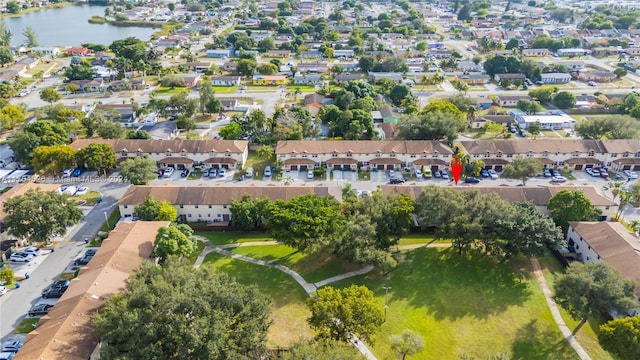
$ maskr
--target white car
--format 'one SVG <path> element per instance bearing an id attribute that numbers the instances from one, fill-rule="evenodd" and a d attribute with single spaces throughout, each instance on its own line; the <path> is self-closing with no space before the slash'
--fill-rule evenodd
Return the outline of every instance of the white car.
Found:
<path id="1" fill-rule="evenodd" d="M 498 179 L 499 177 L 496 171 L 492 169 L 488 170 L 488 173 L 491 179 Z"/>
<path id="2" fill-rule="evenodd" d="M 624 173 L 627 178 L 632 179 L 638 179 L 638 174 L 636 172 L 629 170 L 624 170 Z"/>
<path id="3" fill-rule="evenodd" d="M 71 186 L 65 186 L 61 187 L 62 193 L 64 194 L 73 196 L 77 191 L 78 189 L 78 187 L 74 185 L 69 185 Z"/>
<path id="4" fill-rule="evenodd" d="M 72 167 L 71 169 L 67 169 L 63 171 L 63 177 L 69 177 L 73 174 L 74 170 Z"/>
<path id="5" fill-rule="evenodd" d="M 388 175 L 391 179 L 392 178 L 395 176 L 395 171 L 393 170 L 388 170 Z"/>
<path id="6" fill-rule="evenodd" d="M 18 92 L 18 97 L 23 97 L 28 95 L 29 93 L 30 95 L 30 90 L 26 89 L 24 90 L 19 93 Z"/>
<path id="7" fill-rule="evenodd" d="M 165 169 L 163 175 L 166 178 L 172 177 L 171 176 L 175 170 L 173 167 L 169 167 Z"/>
<path id="8" fill-rule="evenodd" d="M 220 168 L 218 172 L 218 176 L 220 177 L 224 177 L 226 174 L 226 169 L 224 168 Z"/>
<path id="9" fill-rule="evenodd" d="M 8 289 L 7 291 L 6 287 L 0 285 L 0 296 L 1 296 L 7 293 Z"/>
<path id="10" fill-rule="evenodd" d="M 19 250 L 18 253 L 22 253 L 29 254 L 34 256 L 38 256 L 41 252 L 41 249 L 34 246 L 30 246 Z"/>
<path id="11" fill-rule="evenodd" d="M 74 195 L 74 196 L 78 196 L 85 195 L 88 191 L 88 187 L 82 187 L 78 188 Z"/>
<path id="12" fill-rule="evenodd" d="M 270 177 L 272 172 L 270 166 L 266 166 L 264 170 L 264 176 L 266 177 Z"/>
<path id="13" fill-rule="evenodd" d="M 554 176 L 553 178 L 552 176 L 551 182 L 563 183 L 567 181 L 567 178 L 563 176 Z"/>
<path id="14" fill-rule="evenodd" d="M 34 257 L 33 255 L 24 253 L 17 252 L 17 253 L 12 254 L 9 259 L 10 262 L 26 263 L 31 261 Z"/>
<path id="15" fill-rule="evenodd" d="M 419 179 L 423 178 L 423 174 L 421 170 L 417 169 L 415 171 L 415 175 L 417 179 Z"/>
<path id="16" fill-rule="evenodd" d="M 313 170 L 309 169 L 307 172 L 307 177 L 308 179 L 312 179 L 314 178 L 314 174 Z"/>

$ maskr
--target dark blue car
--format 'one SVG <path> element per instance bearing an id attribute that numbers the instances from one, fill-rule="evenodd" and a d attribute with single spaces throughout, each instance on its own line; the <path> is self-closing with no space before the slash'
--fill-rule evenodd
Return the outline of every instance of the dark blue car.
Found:
<path id="1" fill-rule="evenodd" d="M 81 168 L 76 168 L 78 169 L 75 169 L 72 175 L 74 177 L 78 177 L 85 171 Z"/>

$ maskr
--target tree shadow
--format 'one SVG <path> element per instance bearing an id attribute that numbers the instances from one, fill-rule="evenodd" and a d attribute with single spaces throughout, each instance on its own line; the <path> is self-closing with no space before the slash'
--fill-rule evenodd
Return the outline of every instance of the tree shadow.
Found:
<path id="1" fill-rule="evenodd" d="M 559 333 L 549 330 L 541 330 L 536 320 L 532 320 L 519 329 L 516 334 L 516 338 L 512 346 L 512 359 L 542 360 L 551 359 L 575 359 L 575 353 L 566 339 L 562 338 Z"/>

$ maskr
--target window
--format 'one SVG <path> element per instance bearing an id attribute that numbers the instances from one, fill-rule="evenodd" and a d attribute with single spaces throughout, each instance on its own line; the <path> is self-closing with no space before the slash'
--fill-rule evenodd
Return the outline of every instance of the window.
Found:
<path id="1" fill-rule="evenodd" d="M 511 154 L 507 154 L 506 158 L 507 156 L 507 158 L 511 158 L 514 156 Z"/>
<path id="2" fill-rule="evenodd" d="M 128 156 L 128 152 L 124 151 L 122 151 L 121 154 L 122 157 L 126 157 Z"/>
<path id="3" fill-rule="evenodd" d="M 500 152 L 499 151 L 496 155 L 497 158 L 501 158 L 502 157 L 502 153 Z"/>
<path id="4" fill-rule="evenodd" d="M 378 158 L 382 157 L 381 156 L 381 153 L 379 152 L 377 153 L 376 153 L 375 157 Z"/>
<path id="5" fill-rule="evenodd" d="M 544 151 L 542 155 L 545 157 L 549 156 L 549 152 L 548 151 Z"/>
<path id="6" fill-rule="evenodd" d="M 212 207 L 212 205 L 208 205 L 208 208 L 211 209 Z"/>
<path id="7" fill-rule="evenodd" d="M 285 154 L 281 154 L 280 157 L 281 158 L 286 158 L 286 155 Z"/>
<path id="8" fill-rule="evenodd" d="M 394 152 L 393 151 L 390 155 L 390 157 L 395 158 L 396 157 L 396 153 Z"/>
<path id="9" fill-rule="evenodd" d="M 306 158 L 309 156 L 306 154 L 302 154 L 302 156 L 301 154 L 302 158 Z"/>
<path id="10" fill-rule="evenodd" d="M 474 154 L 473 156 L 474 158 L 478 158 L 479 156 L 479 154 Z"/>
<path id="11" fill-rule="evenodd" d="M 211 217 L 211 214 L 207 214 L 207 217 Z"/>
<path id="12" fill-rule="evenodd" d="M 225 156 L 227 157 L 231 157 L 231 153 L 230 152 L 226 152 Z"/>
<path id="13" fill-rule="evenodd" d="M 579 156 L 579 152 L 577 151 L 575 151 L 572 156 L 574 157 L 578 157 Z"/>
<path id="14" fill-rule="evenodd" d="M 294 153 L 293 152 L 290 156 L 291 158 L 295 158 L 297 155 Z"/>
<path id="15" fill-rule="evenodd" d="M 180 203 L 179 208 L 181 208 L 182 210 L 183 206 L 182 203 L 181 205 Z"/>
<path id="16" fill-rule="evenodd" d="M 172 155 L 172 153 L 168 151 L 167 151 L 165 155 L 168 157 L 171 157 Z"/>
<path id="17" fill-rule="evenodd" d="M 589 157 L 593 157 L 595 155 L 593 151 L 590 151 L 588 154 Z"/>
<path id="18" fill-rule="evenodd" d="M 124 205 L 124 208 L 127 209 L 128 207 L 128 205 Z"/>
<path id="19" fill-rule="evenodd" d="M 426 154 L 422 154 L 422 158 L 426 158 L 429 156 Z"/>
<path id="20" fill-rule="evenodd" d="M 527 157 L 532 157 L 533 155 L 533 154 L 530 150 L 527 154 Z"/>
<path id="21" fill-rule="evenodd" d="M 337 158 L 338 156 L 337 152 L 333 152 L 332 155 L 333 158 Z"/>
<path id="22" fill-rule="evenodd" d="M 348 156 L 349 158 L 353 156 L 354 155 L 350 152 L 348 152 L 347 154 L 347 158 Z"/>
<path id="23" fill-rule="evenodd" d="M 410 155 L 410 158 L 416 158 L 416 155 Z"/>
<path id="24" fill-rule="evenodd" d="M 486 152 L 484 156 L 486 158 L 490 158 L 491 157 L 491 153 L 490 152 Z"/>
<path id="25" fill-rule="evenodd" d="M 199 205 L 194 205 L 194 206 L 196 209 L 199 208 Z"/>
<path id="26" fill-rule="evenodd" d="M 319 155 L 316 154 L 312 155 L 312 158 L 317 158 L 318 156 Z"/>
<path id="27" fill-rule="evenodd" d="M 211 157 L 216 157 L 216 152 L 215 151 L 211 151 L 210 154 Z"/>
<path id="28" fill-rule="evenodd" d="M 202 214 L 198 214 L 198 218 L 201 218 L 202 216 Z"/>
<path id="29" fill-rule="evenodd" d="M 142 154 L 142 152 L 141 151 L 137 151 L 136 154 L 136 156 L 141 156 Z"/>
<path id="30" fill-rule="evenodd" d="M 605 209 L 608 210 L 609 210 L 610 206 L 606 206 Z"/>
<path id="31" fill-rule="evenodd" d="M 188 214 L 188 217 L 191 218 L 192 216 L 192 214 Z"/>
<path id="32" fill-rule="evenodd" d="M 612 153 L 611 156 L 613 158 L 615 158 L 619 155 L 616 153 Z"/>
<path id="33" fill-rule="evenodd" d="M 185 152 L 181 152 L 181 157 L 186 157 L 187 155 L 187 153 Z"/>
<path id="34" fill-rule="evenodd" d="M 225 205 L 224 203 L 223 208 L 226 209 L 227 207 L 226 203 Z"/>
<path id="35" fill-rule="evenodd" d="M 623 157 L 627 158 L 627 156 L 628 158 L 630 154 L 629 153 L 629 152 L 625 152 L 623 155 Z"/>

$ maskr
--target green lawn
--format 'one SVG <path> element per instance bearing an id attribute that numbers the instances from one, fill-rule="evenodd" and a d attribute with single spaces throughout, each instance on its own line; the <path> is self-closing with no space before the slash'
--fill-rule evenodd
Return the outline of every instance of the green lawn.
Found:
<path id="1" fill-rule="evenodd" d="M 304 303 L 307 297 L 303 288 L 290 277 L 279 270 L 237 260 L 215 253 L 211 253 L 206 256 L 203 266 L 212 266 L 233 276 L 239 283 L 257 286 L 261 291 L 272 299 L 273 305 L 272 318 L 273 322 L 268 332 L 268 346 L 287 346 L 301 337 L 312 338 L 313 334 L 306 321 L 310 314 Z"/>
<path id="2" fill-rule="evenodd" d="M 176 88 L 168 87 L 161 86 L 152 92 L 152 95 L 159 96 L 170 96 L 178 94 L 181 92 L 185 91 L 189 92 L 190 88 L 184 87 L 174 87 Z"/>
<path id="3" fill-rule="evenodd" d="M 267 165 L 274 166 L 274 159 L 265 160 L 257 155 L 256 151 L 249 151 L 249 152 L 246 164 L 243 165 L 243 169 L 245 170 L 249 167 L 254 167 L 254 174 L 261 174 L 256 178 L 261 178 L 264 171 L 264 169 Z"/>
<path id="4" fill-rule="evenodd" d="M 552 130 L 541 130 L 541 134 L 545 136 L 545 137 L 552 138 L 559 138 L 559 135 Z"/>
<path id="5" fill-rule="evenodd" d="M 94 206 L 96 203 L 98 198 L 99 198 L 103 195 L 99 192 L 95 191 L 90 191 L 86 193 L 86 194 L 75 197 L 74 196 L 74 200 L 79 201 L 83 200 L 87 202 L 83 205 L 86 206 Z"/>
<path id="6" fill-rule="evenodd" d="M 269 238 L 265 233 L 261 232 L 197 232 L 194 234 L 207 238 L 211 243 L 215 245 L 219 245 L 235 243 L 251 242 L 268 241 L 273 241 L 273 239 Z"/>
<path id="7" fill-rule="evenodd" d="M 201 177 L 201 172 L 198 170 L 194 170 L 190 172 L 187 178 L 187 180 L 199 180 Z"/>
<path id="8" fill-rule="evenodd" d="M 437 242 L 448 243 L 451 241 L 447 240 L 435 240 L 434 234 L 428 234 L 417 233 L 413 234 L 408 234 L 400 239 L 398 245 L 426 244 Z"/>
<path id="9" fill-rule="evenodd" d="M 65 280 L 71 280 L 75 278 L 76 276 L 77 275 L 73 272 L 64 272 L 66 273 L 62 273 L 57 277 L 56 281 Z"/>
<path id="10" fill-rule="evenodd" d="M 309 92 L 314 92 L 316 91 L 316 87 L 311 85 L 290 85 L 288 86 L 287 87 L 287 92 L 295 92 L 298 88 L 302 93 Z"/>
<path id="11" fill-rule="evenodd" d="M 365 285 L 373 290 L 382 307 L 385 296 L 384 286 L 390 286 L 387 319 L 380 332 L 373 337 L 370 348 L 379 359 L 396 359 L 387 338 L 408 328 L 423 335 L 426 343 L 424 351 L 411 357 L 417 359 L 490 359 L 500 355 L 510 359 L 577 359 L 576 355 L 563 338 L 553 321 L 540 287 L 531 273 L 527 262 L 523 260 L 502 264 L 484 256 L 458 255 L 453 249 L 420 249 L 404 252 L 404 259 L 395 271 L 383 278 L 377 273 L 371 273 L 334 284 L 338 288 L 355 283 Z"/>
<path id="12" fill-rule="evenodd" d="M 34 330 L 34 324 L 38 324 L 39 318 L 24 318 L 16 328 L 13 333 L 22 334 L 26 334 Z"/>
<path id="13" fill-rule="evenodd" d="M 120 218 L 121 217 L 120 213 L 119 208 L 116 207 L 114 211 L 110 214 L 108 218 L 108 222 L 105 222 L 100 229 L 101 232 L 108 232 L 115 228 L 116 223 Z"/>
<path id="14" fill-rule="evenodd" d="M 191 264 L 194 264 L 198 257 L 202 252 L 204 250 L 205 246 L 204 242 L 199 240 L 196 240 L 196 247 L 193 253 L 188 257 L 186 261 Z"/>
<path id="15" fill-rule="evenodd" d="M 230 86 L 232 87 L 224 86 L 214 86 L 214 89 L 216 93 L 235 93 L 237 90 L 237 86 Z"/>
<path id="16" fill-rule="evenodd" d="M 337 259 L 335 256 L 323 254 L 307 254 L 285 245 L 274 245 L 272 246 L 248 246 L 235 248 L 231 250 L 235 253 L 283 265 L 297 272 L 308 282 L 313 283 L 347 272 L 356 270 L 362 268 L 362 266 L 350 263 Z"/>

